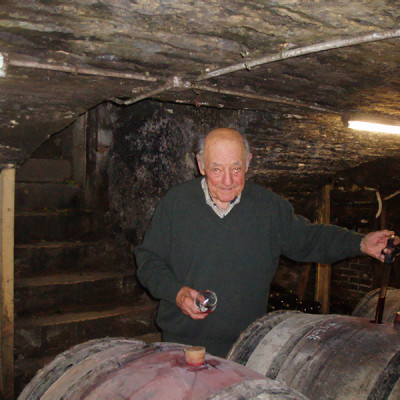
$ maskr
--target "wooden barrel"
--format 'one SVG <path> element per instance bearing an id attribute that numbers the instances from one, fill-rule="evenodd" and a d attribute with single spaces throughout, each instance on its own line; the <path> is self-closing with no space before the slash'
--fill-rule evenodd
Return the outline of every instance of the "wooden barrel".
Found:
<path id="1" fill-rule="evenodd" d="M 328 399 L 342 400 L 385 399 L 396 400 L 400 399 L 400 330 L 393 327 L 393 323 L 376 324 L 365 318 L 337 315 L 324 315 L 306 314 L 294 311 L 284 311 L 271 313 L 256 321 L 245 330 L 229 352 L 228 359 L 242 364 L 272 379 L 278 379 L 313 400 Z"/>
<path id="2" fill-rule="evenodd" d="M 376 309 L 379 296 L 380 289 L 376 289 L 366 294 L 364 298 L 360 300 L 360 301 L 355 308 L 352 313 L 353 316 L 363 317 L 365 318 L 374 319 L 375 317 Z M 389 287 L 387 289 L 385 301 L 384 311 L 382 319 L 385 322 L 393 322 L 395 318 L 396 313 L 400 310 L 400 289 L 397 289 Z"/>
<path id="3" fill-rule="evenodd" d="M 145 400 L 151 399 L 160 400 L 200 399 L 217 400 L 239 399 L 306 400 L 308 399 L 283 383 L 266 378 L 262 375 L 239 364 L 220 358 L 205 354 L 205 364 L 198 366 L 190 366 L 185 363 L 184 350 L 188 346 L 172 343 L 155 343 L 148 345 L 143 342 L 132 339 L 114 338 L 106 338 L 87 342 L 74 347 L 58 356 L 40 371 L 24 389 L 17 400 L 79 400 L 114 400 L 118 399 Z"/>

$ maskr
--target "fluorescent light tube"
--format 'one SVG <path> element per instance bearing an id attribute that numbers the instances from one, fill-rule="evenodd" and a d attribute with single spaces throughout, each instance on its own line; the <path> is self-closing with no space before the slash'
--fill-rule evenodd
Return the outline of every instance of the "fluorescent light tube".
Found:
<path id="1" fill-rule="evenodd" d="M 0 77 L 5 77 L 6 75 L 6 67 L 5 58 L 3 54 L 1 52 L 0 54 Z"/>
<path id="2" fill-rule="evenodd" d="M 400 134 L 400 125 L 388 125 L 384 124 L 372 123 L 361 121 L 348 121 L 348 127 L 352 129 L 360 130 L 364 131 L 375 132 L 387 133 L 396 134 Z"/>

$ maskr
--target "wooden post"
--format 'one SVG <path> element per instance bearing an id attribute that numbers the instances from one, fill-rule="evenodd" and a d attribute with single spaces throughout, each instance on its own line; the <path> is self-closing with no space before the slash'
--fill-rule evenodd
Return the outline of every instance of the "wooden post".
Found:
<path id="1" fill-rule="evenodd" d="M 73 143 L 72 150 L 72 161 L 73 181 L 77 184 L 84 188 L 86 183 L 86 122 L 87 114 L 85 114 L 80 116 L 72 126 Z"/>
<path id="2" fill-rule="evenodd" d="M 1 334 L 0 357 L 1 364 L 0 383 L 0 397 L 4 400 L 10 400 L 14 399 L 14 214 L 15 192 L 15 168 L 11 166 L 9 168 L 3 169 L 0 174 L 0 264 L 1 302 L 0 306 L 1 310 L 0 322 Z"/>
<path id="3" fill-rule="evenodd" d="M 300 301 L 304 300 L 305 294 L 306 292 L 309 279 L 310 271 L 311 271 L 312 263 L 306 263 L 301 270 L 297 286 L 296 293 L 298 296 Z"/>
<path id="4" fill-rule="evenodd" d="M 316 287 L 315 294 L 315 300 L 321 303 L 321 313 L 329 313 L 330 294 L 331 274 L 331 264 L 326 264 L 318 263 L 317 266 Z M 327 185 L 322 188 L 320 205 L 318 211 L 318 223 L 329 224 L 330 222 L 330 194 L 331 186 Z"/>
<path id="5" fill-rule="evenodd" d="M 387 211 L 387 204 L 385 200 L 382 200 L 382 208 L 380 218 L 380 229 L 382 230 L 386 229 Z"/>
<path id="6" fill-rule="evenodd" d="M 383 273 L 385 269 L 382 263 L 377 261 L 373 263 L 373 288 L 380 288 L 382 283 L 383 277 Z M 379 219 L 379 224 L 378 228 L 382 230 L 386 229 L 387 211 L 387 202 L 383 200 L 382 201 L 382 208 L 381 213 Z"/>

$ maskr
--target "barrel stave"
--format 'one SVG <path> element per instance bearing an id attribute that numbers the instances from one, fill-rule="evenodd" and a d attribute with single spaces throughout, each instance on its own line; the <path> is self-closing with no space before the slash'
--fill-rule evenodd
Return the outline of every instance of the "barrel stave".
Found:
<path id="1" fill-rule="evenodd" d="M 239 364 L 206 354 L 204 365 L 192 366 L 186 364 L 184 354 L 185 345 L 174 343 L 154 343 L 147 346 L 144 342 L 120 338 L 105 338 L 84 343 L 64 352 L 40 371 L 27 387 L 21 400 L 111 400 L 120 399 L 143 400 L 155 399 L 160 400 L 203 400 L 207 399 L 252 400 L 307 400 L 307 398 L 282 383 L 268 379 L 261 374 Z"/>
<path id="2" fill-rule="evenodd" d="M 86 359 L 94 354 L 98 353 L 110 348 L 115 348 L 121 345 L 129 344 L 135 348 L 145 346 L 144 342 L 135 339 L 115 338 L 105 337 L 107 338 L 94 339 L 77 345 L 61 353 L 52 361 L 41 369 L 37 373 L 19 395 L 18 400 L 40 400 L 46 391 L 67 371 L 76 364 Z"/>
<path id="3" fill-rule="evenodd" d="M 370 319 L 338 315 L 318 315 L 287 312 L 286 319 L 279 314 L 279 323 L 273 325 L 274 315 L 264 317 L 259 322 L 261 326 L 265 320 L 269 321 L 264 337 L 260 338 L 260 329 L 257 330 L 257 344 L 248 332 L 244 332 L 232 348 L 228 358 L 234 362 L 237 353 L 244 365 L 268 377 L 284 381 L 292 388 L 299 391 L 311 399 L 360 400 L 372 398 L 381 399 L 391 398 L 398 389 L 400 377 L 400 361 L 396 356 L 400 349 L 400 335 L 398 330 L 393 328 L 393 324 L 373 324 Z M 247 353 L 247 363 L 244 350 L 250 348 L 254 350 Z M 251 347 L 247 346 L 246 341 L 251 342 Z"/>
<path id="4" fill-rule="evenodd" d="M 369 292 L 361 299 L 352 312 L 352 316 L 355 316 L 367 318 L 371 320 L 375 319 L 376 310 L 379 296 L 380 292 L 379 288 Z M 400 309 L 400 289 L 396 289 L 392 287 L 388 287 L 386 291 L 385 303 L 384 308 L 384 312 L 382 318 L 383 322 L 393 322 L 396 314 Z"/>

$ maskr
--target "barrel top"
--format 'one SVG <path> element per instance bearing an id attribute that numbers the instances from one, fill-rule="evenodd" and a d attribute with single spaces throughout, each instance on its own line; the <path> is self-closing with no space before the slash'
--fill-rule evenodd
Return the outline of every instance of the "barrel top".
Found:
<path id="1" fill-rule="evenodd" d="M 215 392 L 240 382 L 244 379 L 263 379 L 263 375 L 242 366 L 217 357 L 206 354 L 204 365 L 200 366 L 190 366 L 185 362 L 184 347 L 180 349 L 169 349 L 165 351 L 155 351 L 131 362 L 109 375 L 97 385 L 92 387 L 90 393 L 86 395 L 85 400 L 106 399 L 116 399 L 117 395 L 123 398 L 142 399 L 154 398 L 160 400 L 172 400 L 188 398 L 192 400 L 203 399 Z"/>

